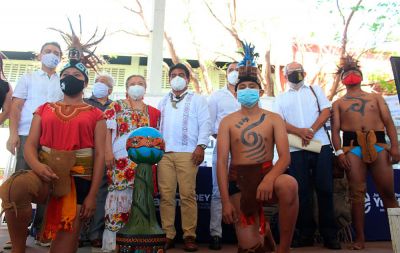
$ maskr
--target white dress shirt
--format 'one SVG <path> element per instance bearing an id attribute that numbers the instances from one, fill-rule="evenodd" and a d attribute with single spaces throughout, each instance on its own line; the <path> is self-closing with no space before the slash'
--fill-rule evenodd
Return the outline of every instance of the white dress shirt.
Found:
<path id="1" fill-rule="evenodd" d="M 209 142 L 209 137 L 211 133 L 211 125 L 208 107 L 206 99 L 202 96 L 189 91 L 181 101 L 176 104 L 177 109 L 173 107 L 170 98 L 170 92 L 159 103 L 158 108 L 161 112 L 161 116 L 160 129 L 166 145 L 165 150 L 167 152 L 188 152 L 192 153 L 195 149 L 197 145 L 203 144 L 207 145 Z"/>
<path id="2" fill-rule="evenodd" d="M 290 88 L 286 91 L 277 97 L 274 103 L 274 111 L 279 114 L 288 123 L 298 128 L 310 128 L 319 116 L 317 100 L 311 90 L 310 85 L 305 84 L 298 90 Z M 331 104 L 320 87 L 316 85 L 312 86 L 312 87 L 316 94 L 321 110 L 332 107 Z M 314 135 L 313 140 L 319 140 L 323 146 L 331 143 L 323 127 L 321 127 Z M 290 146 L 290 152 L 301 150 Z"/>
<path id="3" fill-rule="evenodd" d="M 25 101 L 21 111 L 21 117 L 19 122 L 18 131 L 18 135 L 28 135 L 35 110 L 41 105 L 47 102 L 55 102 L 63 99 L 63 93 L 60 87 L 60 80 L 59 76 L 56 72 L 50 77 L 48 77 L 47 73 L 40 69 L 31 73 L 27 73 L 20 78 L 14 90 L 13 97 L 24 99 Z"/>
<path id="4" fill-rule="evenodd" d="M 240 109 L 241 105 L 227 87 L 221 89 L 214 92 L 209 98 L 208 103 L 210 115 L 210 120 L 212 124 L 212 134 L 217 134 L 221 120 L 227 115 L 232 113 Z"/>

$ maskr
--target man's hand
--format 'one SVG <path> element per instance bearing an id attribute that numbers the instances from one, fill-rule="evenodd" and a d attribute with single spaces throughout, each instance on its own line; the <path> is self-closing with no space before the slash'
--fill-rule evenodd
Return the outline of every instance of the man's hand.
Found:
<path id="1" fill-rule="evenodd" d="M 392 146 L 390 149 L 390 153 L 391 163 L 393 164 L 397 164 L 400 160 L 400 156 L 398 147 Z"/>
<path id="2" fill-rule="evenodd" d="M 224 223 L 229 224 L 233 224 L 238 222 L 238 217 L 236 211 L 234 207 L 231 203 L 230 201 L 226 201 L 226 203 L 223 203 L 222 206 L 222 215 Z"/>
<path id="3" fill-rule="evenodd" d="M 309 145 L 310 141 L 312 140 L 314 136 L 314 132 L 309 128 L 299 128 L 297 132 L 297 135 L 302 139 L 303 145 L 304 147 L 308 145 Z"/>
<path id="4" fill-rule="evenodd" d="M 201 147 L 199 146 L 198 145 L 192 154 L 192 159 L 193 163 L 197 166 L 201 164 L 203 162 L 204 158 L 204 149 Z"/>
<path id="5" fill-rule="evenodd" d="M 12 153 L 14 156 L 16 153 L 16 149 L 20 147 L 20 137 L 16 134 L 11 134 L 7 142 L 6 146 L 8 151 Z"/>
<path id="6" fill-rule="evenodd" d="M 115 163 L 115 158 L 113 154 L 113 152 L 107 152 L 106 150 L 105 155 L 105 164 L 108 169 L 112 169 L 114 167 Z"/>
<path id="7" fill-rule="evenodd" d="M 88 195 L 85 199 L 81 207 L 80 213 L 79 216 L 82 219 L 89 219 L 94 213 L 96 209 L 96 196 L 94 196 Z"/>
<path id="8" fill-rule="evenodd" d="M 264 178 L 258 186 L 257 189 L 256 199 L 263 202 L 271 200 L 273 196 L 273 188 L 274 180 L 269 179 L 266 175 Z"/>
<path id="9" fill-rule="evenodd" d="M 41 163 L 39 165 L 32 168 L 32 169 L 43 181 L 47 182 L 51 182 L 52 180 L 56 180 L 60 178 L 52 171 L 52 170 L 48 165 Z"/>
<path id="10" fill-rule="evenodd" d="M 351 166 L 351 164 L 349 160 L 347 158 L 345 154 L 341 154 L 337 157 L 339 164 L 339 166 L 346 170 L 350 170 Z"/>

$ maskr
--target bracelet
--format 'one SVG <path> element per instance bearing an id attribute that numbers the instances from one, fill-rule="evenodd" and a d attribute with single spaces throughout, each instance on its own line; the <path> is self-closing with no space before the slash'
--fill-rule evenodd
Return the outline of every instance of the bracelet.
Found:
<path id="1" fill-rule="evenodd" d="M 313 133 L 314 133 L 314 130 L 311 128 L 308 129 Z"/>
<path id="2" fill-rule="evenodd" d="M 337 150 L 334 152 L 335 156 L 341 156 L 339 155 L 344 154 L 344 151 L 342 149 L 338 149 L 340 150 Z"/>

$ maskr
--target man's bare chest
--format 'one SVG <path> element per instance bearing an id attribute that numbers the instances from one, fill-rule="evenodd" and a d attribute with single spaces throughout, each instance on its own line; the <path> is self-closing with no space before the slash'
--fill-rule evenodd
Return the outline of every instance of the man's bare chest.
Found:
<path id="1" fill-rule="evenodd" d="M 341 102 L 340 109 L 341 113 L 345 114 L 342 116 L 355 117 L 363 117 L 367 115 L 368 114 L 375 113 L 379 112 L 379 108 L 376 99 L 370 96 L 364 96 L 356 97 L 346 96 Z"/>

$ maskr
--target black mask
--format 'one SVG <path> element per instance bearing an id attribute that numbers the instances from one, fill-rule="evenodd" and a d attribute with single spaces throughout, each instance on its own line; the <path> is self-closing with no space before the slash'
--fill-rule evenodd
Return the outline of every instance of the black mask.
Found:
<path id="1" fill-rule="evenodd" d="M 61 89 L 65 95 L 72 96 L 73 96 L 81 92 L 84 88 L 84 81 L 82 80 L 80 80 L 75 77 L 71 75 L 69 75 L 60 80 L 60 85 Z"/>
<path id="2" fill-rule="evenodd" d="M 297 84 L 302 81 L 304 80 L 304 73 L 301 71 L 294 71 L 289 74 L 288 75 L 287 77 L 289 82 Z"/>

